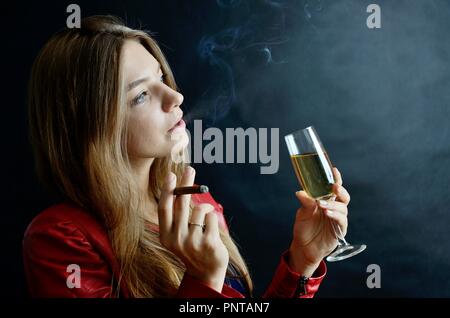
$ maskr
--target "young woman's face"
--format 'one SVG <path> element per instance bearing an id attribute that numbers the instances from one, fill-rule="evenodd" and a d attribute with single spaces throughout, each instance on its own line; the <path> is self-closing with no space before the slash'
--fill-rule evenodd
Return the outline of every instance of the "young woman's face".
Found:
<path id="1" fill-rule="evenodd" d="M 122 70 L 125 82 L 128 113 L 128 154 L 131 160 L 164 157 L 180 149 L 173 149 L 180 147 L 180 140 L 186 141 L 188 137 L 185 128 L 185 124 L 182 118 L 183 113 L 180 107 L 183 101 L 182 95 L 164 84 L 162 71 L 159 62 L 137 41 L 129 40 L 123 45 L 122 60 Z"/>

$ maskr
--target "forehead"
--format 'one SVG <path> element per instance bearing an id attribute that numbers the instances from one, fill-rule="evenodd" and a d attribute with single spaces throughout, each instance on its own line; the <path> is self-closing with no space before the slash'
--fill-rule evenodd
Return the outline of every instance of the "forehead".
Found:
<path id="1" fill-rule="evenodd" d="M 128 83 L 141 77 L 146 76 L 150 76 L 157 75 L 158 70 L 160 66 L 159 63 L 147 49 L 141 44 L 137 41 L 133 40 L 127 40 L 123 45 L 121 58 L 122 68 L 123 76 L 124 74 L 125 83 Z"/>

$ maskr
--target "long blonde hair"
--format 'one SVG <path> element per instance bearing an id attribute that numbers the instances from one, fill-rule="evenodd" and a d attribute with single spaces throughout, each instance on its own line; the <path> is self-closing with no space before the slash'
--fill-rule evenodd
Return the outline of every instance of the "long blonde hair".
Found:
<path id="1" fill-rule="evenodd" d="M 133 297 L 170 297 L 175 296 L 185 270 L 183 263 L 177 257 L 162 246 L 157 232 L 150 229 L 148 214 L 145 210 L 143 194 L 138 190 L 127 154 L 127 108 L 124 93 L 124 85 L 120 67 L 121 48 L 127 39 L 138 40 L 160 63 L 167 85 L 176 90 L 177 86 L 167 61 L 157 44 L 146 32 L 128 28 L 117 18 L 110 16 L 93 16 L 83 20 L 80 29 L 65 29 L 57 33 L 46 43 L 33 64 L 29 86 L 29 118 L 30 136 L 35 158 L 37 174 L 42 182 L 51 190 L 70 201 L 97 215 L 105 225 L 121 269 L 117 286 L 124 283 Z M 149 177 L 149 194 L 159 200 L 163 179 L 171 171 L 180 179 L 186 163 L 174 163 L 169 156 L 164 158 L 154 158 Z M 222 230 L 221 237 L 229 252 L 230 262 L 238 271 L 251 291 L 252 284 L 247 267 L 229 233 Z M 119 292 L 118 288 L 113 291 L 113 295 Z"/>

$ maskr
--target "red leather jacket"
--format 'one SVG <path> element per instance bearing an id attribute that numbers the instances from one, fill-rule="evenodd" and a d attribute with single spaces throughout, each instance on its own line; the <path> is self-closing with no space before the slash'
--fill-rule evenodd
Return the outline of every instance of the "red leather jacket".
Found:
<path id="1" fill-rule="evenodd" d="M 23 246 L 24 268 L 31 297 L 114 297 L 111 291 L 111 283 L 119 277 L 119 264 L 113 252 L 107 233 L 101 223 L 94 217 L 78 207 L 67 203 L 62 203 L 48 208 L 37 216 L 28 227 L 24 235 Z M 326 273 L 326 267 L 323 261 L 312 277 L 299 289 L 300 275 L 292 271 L 287 264 L 288 252 L 284 252 L 271 282 L 263 297 L 296 297 L 309 298 L 313 297 Z M 189 275 L 185 274 L 179 288 L 177 296 L 185 298 L 204 297 L 243 298 L 244 295 L 229 285 L 225 284 L 221 293 L 217 292 Z M 190 196 L 195 204 L 208 203 L 214 206 L 219 217 L 220 225 L 227 228 L 223 214 L 223 207 L 215 201 L 209 192 Z M 66 282 L 72 271 L 67 269 L 69 264 L 78 264 L 80 268 L 80 287 L 69 288 Z M 131 297 L 126 287 L 123 283 L 120 288 L 120 297 Z"/>

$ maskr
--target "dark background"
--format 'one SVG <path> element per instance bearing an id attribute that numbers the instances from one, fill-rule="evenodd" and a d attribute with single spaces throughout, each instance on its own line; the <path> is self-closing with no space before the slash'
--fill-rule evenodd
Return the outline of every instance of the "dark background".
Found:
<path id="1" fill-rule="evenodd" d="M 203 127 L 280 128 L 280 167 L 277 174 L 260 175 L 260 164 L 196 164 L 198 181 L 209 185 L 213 195 L 224 207 L 231 230 L 241 247 L 253 275 L 257 295 L 261 294 L 269 283 L 281 253 L 289 245 L 294 217 L 298 204 L 294 194 L 298 186 L 282 136 L 295 130 L 311 125 L 316 127 L 334 163 L 342 172 L 345 186 L 351 195 L 348 241 L 367 243 L 369 249 L 348 261 L 328 264 L 328 274 L 317 295 L 322 297 L 450 297 L 449 181 L 450 148 L 449 112 L 450 94 L 450 1 L 426 0 L 345 0 L 247 1 L 243 0 L 191 1 L 148 1 L 79 1 L 82 17 L 97 14 L 114 14 L 124 19 L 131 26 L 152 30 L 167 56 L 185 98 L 184 109 L 190 118 L 203 119 Z M 31 65 L 40 48 L 54 32 L 65 26 L 69 1 L 40 1 L 2 5 L 2 114 L 3 207 L 1 220 L 3 251 L 1 255 L 2 291 L 8 297 L 26 297 L 21 258 L 21 239 L 26 226 L 37 213 L 52 203 L 52 199 L 42 190 L 34 175 L 32 154 L 27 138 L 26 103 L 26 87 Z M 380 4 L 382 11 L 382 29 L 368 30 L 366 7 L 371 3 Z M 368 264 L 381 265 L 381 289 L 368 289 L 366 285 Z"/>

